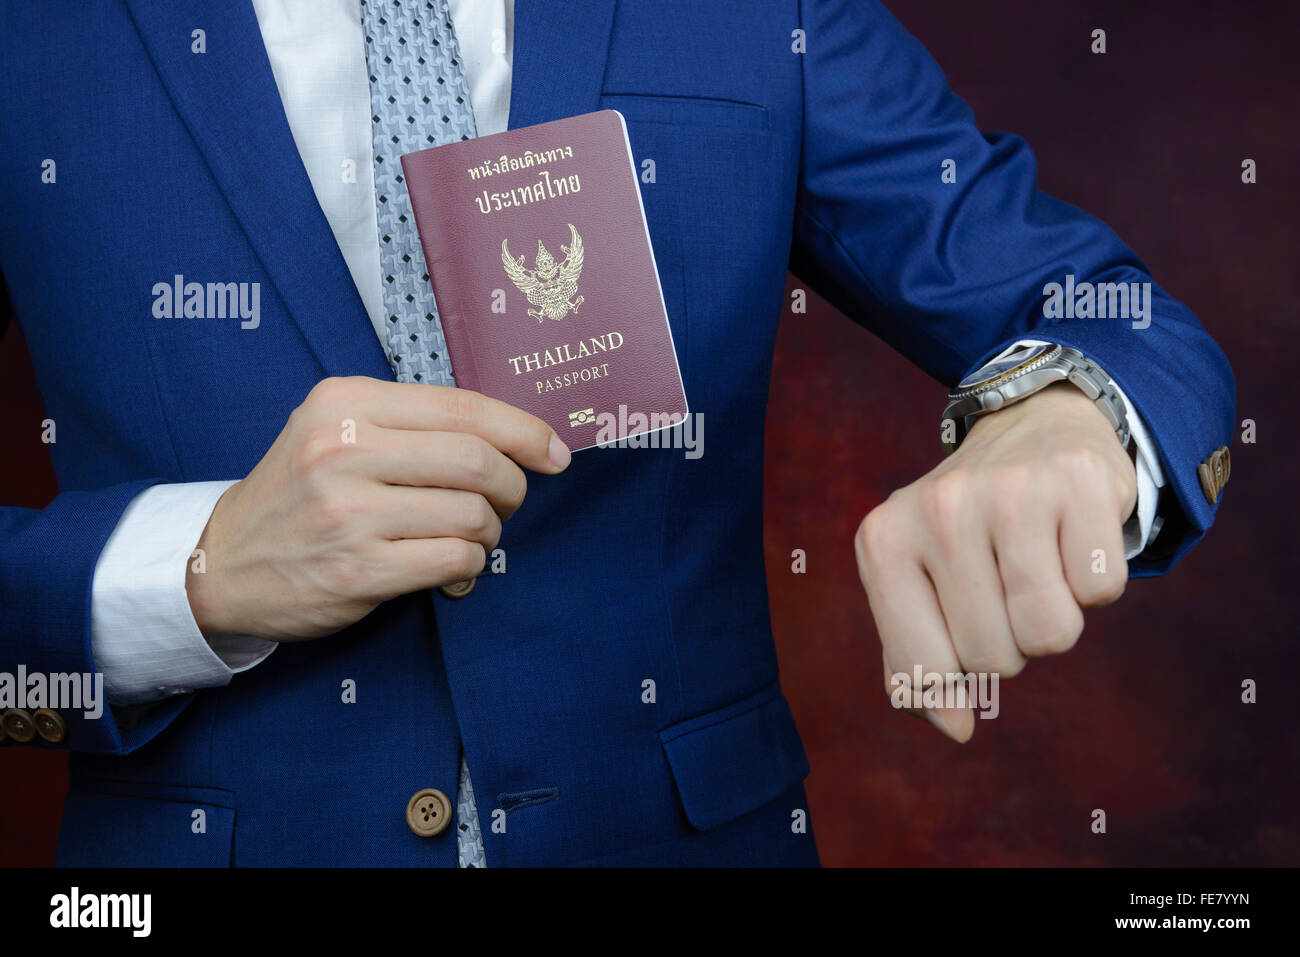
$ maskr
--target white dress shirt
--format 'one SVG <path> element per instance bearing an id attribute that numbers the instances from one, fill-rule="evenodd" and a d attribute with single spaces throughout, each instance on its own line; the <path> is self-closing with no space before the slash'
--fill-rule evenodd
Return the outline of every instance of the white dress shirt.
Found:
<path id="1" fill-rule="evenodd" d="M 234 674 L 256 665 L 274 650 L 276 643 L 248 636 L 214 636 L 206 642 L 193 617 L 185 587 L 187 565 L 215 504 L 233 481 L 153 485 L 129 504 L 101 553 L 92 584 L 91 632 L 93 657 L 111 703 L 121 706 L 228 683 Z M 359 0 L 251 0 L 292 135 L 316 195 L 381 343 L 386 344 L 374 180 L 370 91 Z M 506 130 L 512 84 L 513 0 L 449 0 L 479 136 Z"/>
<path id="2" fill-rule="evenodd" d="M 100 555 L 92 584 L 91 633 L 95 667 L 104 674 L 107 697 L 114 705 L 127 705 L 230 682 L 234 674 L 257 665 L 277 644 L 249 636 L 215 636 L 205 641 L 192 615 L 185 587 L 187 565 L 216 502 L 233 481 L 158 485 L 141 492 L 127 507 Z M 386 343 L 372 164 L 371 102 L 358 0 L 252 0 L 291 132 L 315 192 L 381 343 Z M 450 13 L 458 37 L 479 136 L 500 132 L 507 127 L 512 79 L 513 0 L 449 0 Z M 1137 451 L 1138 505 L 1136 517 L 1124 527 L 1127 558 L 1137 554 L 1151 538 L 1158 488 L 1165 482 L 1147 432 L 1124 397 Z M 1010 346 L 1005 354 L 1033 339 Z"/>

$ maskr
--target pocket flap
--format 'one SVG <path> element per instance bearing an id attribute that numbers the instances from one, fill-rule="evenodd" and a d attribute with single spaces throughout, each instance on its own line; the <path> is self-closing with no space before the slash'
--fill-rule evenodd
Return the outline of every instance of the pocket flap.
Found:
<path id="1" fill-rule="evenodd" d="M 195 802 L 72 790 L 67 795 L 55 860 L 59 867 L 229 867 L 232 863 L 235 810 L 217 805 Z"/>
<path id="2" fill-rule="evenodd" d="M 687 818 L 696 829 L 705 830 L 727 823 L 773 800 L 807 776 L 810 769 L 794 720 L 777 682 L 736 703 L 674 725 L 659 733 Z"/>

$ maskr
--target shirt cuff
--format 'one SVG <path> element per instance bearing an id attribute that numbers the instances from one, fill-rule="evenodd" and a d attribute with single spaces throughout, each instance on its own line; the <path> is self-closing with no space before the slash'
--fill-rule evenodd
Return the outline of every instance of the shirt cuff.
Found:
<path id="1" fill-rule="evenodd" d="M 226 685 L 238 673 L 259 664 L 278 644 L 251 636 L 233 635 L 205 639 L 192 614 L 185 586 L 187 569 L 198 541 L 220 497 L 234 481 L 154 485 L 137 495 L 127 507 L 101 553 L 93 577 L 91 601 L 91 641 L 96 670 L 103 672 L 107 699 L 114 705 L 139 704 L 202 688 Z"/>
<path id="2" fill-rule="evenodd" d="M 1155 514 L 1160 490 L 1166 483 L 1155 449 L 1146 426 L 1123 391 L 1110 379 L 1125 407 L 1132 441 L 1136 450 L 1135 463 L 1137 478 L 1137 502 L 1135 510 L 1123 527 L 1123 537 L 1126 560 L 1131 559 L 1145 549 L 1158 534 L 1163 523 L 1163 518 Z M 986 363 L 985 367 L 1003 359 L 1020 349 L 1049 344 L 1042 340 L 1022 339 L 1013 343 Z"/>

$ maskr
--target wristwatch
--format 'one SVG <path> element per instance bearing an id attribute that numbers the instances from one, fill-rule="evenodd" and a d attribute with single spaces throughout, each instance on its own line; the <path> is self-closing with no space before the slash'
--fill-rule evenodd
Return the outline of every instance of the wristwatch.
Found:
<path id="1" fill-rule="evenodd" d="M 1106 374 L 1077 350 L 1048 343 L 1026 347 L 976 370 L 959 383 L 944 411 L 941 426 L 941 441 L 947 454 L 955 451 L 977 418 L 1015 403 L 1058 381 L 1069 381 L 1083 391 L 1109 420 L 1123 447 L 1128 448 L 1130 433 L 1124 402 Z"/>

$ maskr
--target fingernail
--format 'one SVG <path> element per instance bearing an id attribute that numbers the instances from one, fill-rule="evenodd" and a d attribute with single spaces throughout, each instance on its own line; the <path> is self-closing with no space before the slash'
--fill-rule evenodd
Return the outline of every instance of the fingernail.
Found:
<path id="1" fill-rule="evenodd" d="M 549 451 L 549 458 L 559 471 L 567 468 L 571 461 L 571 453 L 568 448 L 557 435 L 553 433 L 550 440 Z"/>
<path id="2" fill-rule="evenodd" d="M 943 734 L 950 738 L 955 739 L 953 732 L 943 716 L 935 711 L 926 709 L 923 713 L 926 719 Z"/>

